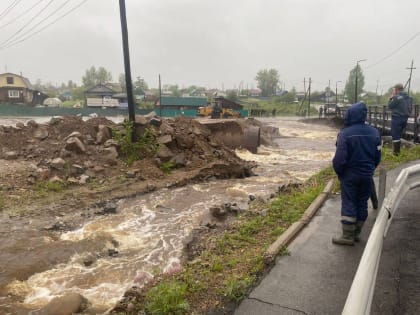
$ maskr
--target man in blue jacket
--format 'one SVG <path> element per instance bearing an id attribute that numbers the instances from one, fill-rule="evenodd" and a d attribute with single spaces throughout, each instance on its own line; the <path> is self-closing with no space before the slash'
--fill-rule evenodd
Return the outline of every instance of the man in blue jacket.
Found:
<path id="1" fill-rule="evenodd" d="M 333 161 L 333 167 L 340 181 L 342 200 L 341 216 L 342 230 L 342 236 L 332 239 L 333 243 L 341 245 L 354 245 L 354 241 L 359 241 L 359 237 L 363 224 L 367 218 L 368 199 L 371 193 L 372 186 L 371 182 L 374 171 L 380 162 L 381 158 L 381 139 L 378 130 L 366 124 L 367 108 L 363 101 L 352 105 L 346 112 L 344 119 L 345 126 L 338 134 L 336 151 Z"/>
<path id="2" fill-rule="evenodd" d="M 412 99 L 404 90 L 404 86 L 400 83 L 394 86 L 393 94 L 391 96 L 388 106 L 392 113 L 391 124 L 391 133 L 393 144 L 393 155 L 399 155 L 400 151 L 401 141 L 401 137 L 403 132 L 407 125 L 407 120 L 411 113 L 412 109 Z"/>

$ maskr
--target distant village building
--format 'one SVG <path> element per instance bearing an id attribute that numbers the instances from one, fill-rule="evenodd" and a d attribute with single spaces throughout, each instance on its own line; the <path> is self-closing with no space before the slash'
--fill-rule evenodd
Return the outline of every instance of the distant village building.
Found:
<path id="1" fill-rule="evenodd" d="M 163 110 L 165 109 L 180 110 L 198 110 L 200 106 L 201 107 L 207 105 L 207 98 L 197 97 L 173 97 L 165 96 L 161 98 L 162 102 L 162 104 L 160 104 L 159 99 L 155 102 L 155 105 Z"/>
<path id="2" fill-rule="evenodd" d="M 256 97 L 260 97 L 262 93 L 262 90 L 257 88 L 258 89 L 250 89 L 249 92 L 249 96 Z"/>
<path id="3" fill-rule="evenodd" d="M 111 88 L 105 85 L 99 84 L 85 91 L 86 105 L 88 107 L 119 107 L 120 103 L 118 99 L 114 99 L 113 96 L 118 93 Z"/>
<path id="4" fill-rule="evenodd" d="M 225 108 L 235 110 L 243 110 L 243 105 L 225 98 L 222 96 L 218 96 L 214 98 L 214 103 L 218 104 L 221 108 Z"/>
<path id="5" fill-rule="evenodd" d="M 34 89 L 32 85 L 28 79 L 20 75 L 15 74 L 11 73 L 2 73 L 0 76 L 0 103 L 23 104 L 34 106 L 42 103 L 49 96 L 39 91 Z"/>

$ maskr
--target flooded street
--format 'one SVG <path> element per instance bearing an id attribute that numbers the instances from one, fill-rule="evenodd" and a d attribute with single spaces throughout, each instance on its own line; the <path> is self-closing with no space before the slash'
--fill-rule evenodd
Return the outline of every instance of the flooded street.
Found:
<path id="1" fill-rule="evenodd" d="M 74 253 L 69 261 L 58 264 L 52 269 L 32 275 L 27 281 L 14 281 L 8 284 L 8 291 L 19 297 L 25 307 L 38 308 L 44 305 L 56 296 L 71 292 L 79 293 L 88 299 L 98 310 L 105 311 L 114 306 L 126 290 L 134 285 L 140 286 L 156 272 L 178 268 L 182 259 L 184 245 L 193 229 L 198 227 L 211 206 L 227 203 L 236 203 L 242 208 L 246 208 L 250 194 L 267 198 L 283 184 L 303 181 L 330 164 L 334 152 L 337 130 L 326 126 L 302 123 L 293 118 L 261 119 L 266 124 L 279 128 L 280 137 L 274 140 L 279 147 L 259 147 L 257 155 L 238 149 L 237 154 L 243 159 L 257 162 L 258 167 L 253 170 L 258 175 L 244 179 L 218 180 L 172 189 L 165 189 L 134 198 L 116 201 L 116 214 L 97 217 L 79 229 L 63 233 L 57 240 L 46 236 L 38 239 L 51 249 L 58 248 L 62 243 L 74 249 Z M 0 297 L 0 312 L 8 310 L 9 299 Z M 96 250 L 88 250 L 89 246 L 78 246 L 84 242 L 91 242 Z M 107 255 L 98 254 L 106 251 Z"/>

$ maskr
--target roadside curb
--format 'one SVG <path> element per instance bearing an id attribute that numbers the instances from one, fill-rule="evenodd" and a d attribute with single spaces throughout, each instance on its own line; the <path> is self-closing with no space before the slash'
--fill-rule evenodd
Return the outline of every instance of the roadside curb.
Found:
<path id="1" fill-rule="evenodd" d="M 297 235 L 310 221 L 315 214 L 329 196 L 333 188 L 334 184 L 334 179 L 331 179 L 326 185 L 324 189 L 310 205 L 305 211 L 300 219 L 291 225 L 276 241 L 272 243 L 266 251 L 264 257 L 266 262 L 270 262 L 277 256 L 281 249 L 288 245 Z"/>

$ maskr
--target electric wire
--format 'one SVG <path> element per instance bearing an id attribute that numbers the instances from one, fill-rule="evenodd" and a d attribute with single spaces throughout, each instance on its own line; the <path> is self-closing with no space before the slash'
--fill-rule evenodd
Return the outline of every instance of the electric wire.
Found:
<path id="1" fill-rule="evenodd" d="M 66 0 L 66 1 L 48 15 L 41 20 L 33 26 L 32 25 L 32 29 L 28 30 L 25 32 L 24 32 L 15 38 L 8 41 L 10 42 L 9 44 L 11 44 L 16 41 L 17 41 L 22 38 L 29 33 L 30 33 L 33 31 L 40 25 L 63 8 L 65 6 L 72 0 Z M 9 45 L 8 44 L 7 41 L 6 43 L 2 43 L 1 42 L 0 47 Z"/>
<path id="2" fill-rule="evenodd" d="M 84 4 L 90 0 L 84 0 L 78 4 L 68 11 L 49 23 L 44 26 L 40 29 L 19 40 L 15 41 L 11 43 L 7 44 L 7 46 L 0 46 L 0 50 L 4 49 L 9 48 L 25 41 L 31 38 L 35 35 L 38 34 L 50 26 L 53 25 L 65 17 L 73 12 Z"/>
<path id="3" fill-rule="evenodd" d="M 24 16 L 42 2 L 46 0 L 40 0 L 37 2 L 29 8 L 8 22 L 2 25 L 0 25 L 0 30 L 4 28 L 18 20 L 20 18 Z"/>
<path id="4" fill-rule="evenodd" d="M 384 57 L 375 63 L 367 66 L 365 69 L 368 69 L 373 67 L 381 63 L 391 57 L 416 38 L 420 33 L 420 32 L 417 32 L 404 43 L 396 49 L 389 54 Z"/>
<path id="5" fill-rule="evenodd" d="M 7 7 L 1 14 L 0 12 L 0 20 L 7 16 L 22 0 L 15 0 L 12 4 Z"/>
<path id="6" fill-rule="evenodd" d="M 53 0 L 51 0 L 40 10 L 24 25 L 17 31 L 4 41 L 0 43 L 0 47 L 2 47 L 8 42 L 21 32 L 37 18 L 43 12 L 55 1 Z"/>

